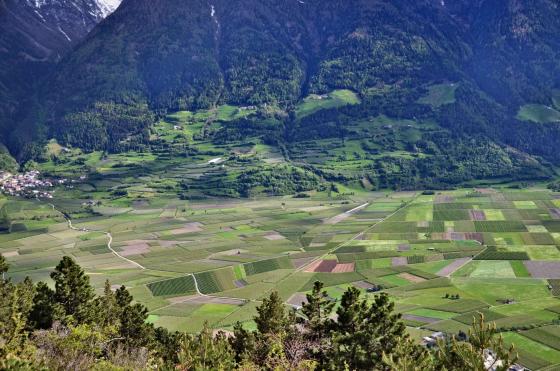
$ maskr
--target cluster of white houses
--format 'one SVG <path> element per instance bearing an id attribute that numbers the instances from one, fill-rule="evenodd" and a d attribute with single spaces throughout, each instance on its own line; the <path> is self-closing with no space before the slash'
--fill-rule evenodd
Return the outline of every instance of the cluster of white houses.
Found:
<path id="1" fill-rule="evenodd" d="M 19 174 L 14 174 L 7 172 L 0 172 L 0 191 L 5 194 L 18 197 L 35 198 L 52 198 L 52 191 L 47 190 L 55 186 L 54 181 L 48 180 L 40 179 L 40 173 L 35 170 Z M 59 184 L 64 184 L 66 180 L 62 179 L 55 182 Z"/>

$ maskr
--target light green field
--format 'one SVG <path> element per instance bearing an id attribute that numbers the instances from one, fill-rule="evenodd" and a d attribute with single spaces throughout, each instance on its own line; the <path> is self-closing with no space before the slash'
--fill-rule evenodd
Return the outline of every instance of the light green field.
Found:
<path id="1" fill-rule="evenodd" d="M 510 264 L 517 278 L 518 277 L 522 277 L 520 278 L 526 277 L 530 277 L 530 274 L 525 266 L 522 261 L 510 261 Z"/>
<path id="2" fill-rule="evenodd" d="M 432 214 L 432 207 L 431 203 L 426 205 L 421 205 L 415 206 L 408 208 L 406 216 L 406 221 L 430 221 L 433 219 Z"/>
<path id="3" fill-rule="evenodd" d="M 484 277 L 493 278 L 512 278 L 516 277 L 514 272 L 509 262 L 510 261 L 477 261 L 472 264 L 476 264 L 476 268 L 472 272 L 469 277 L 478 278 Z"/>
<path id="4" fill-rule="evenodd" d="M 555 246 L 527 246 L 526 249 L 532 261 L 533 260 L 549 260 L 560 261 L 560 250 Z"/>
<path id="5" fill-rule="evenodd" d="M 529 104 L 521 107 L 517 115 L 517 119 L 524 121 L 532 121 L 538 123 L 545 123 L 560 122 L 560 112 L 555 109 L 554 108 L 538 104 Z"/>
<path id="6" fill-rule="evenodd" d="M 513 201 L 514 204 L 516 208 L 521 209 L 537 209 L 535 202 L 531 201 Z"/>
<path id="7" fill-rule="evenodd" d="M 534 233 L 547 233 L 548 231 L 544 226 L 540 225 L 527 225 L 527 228 L 529 232 Z"/>
<path id="8" fill-rule="evenodd" d="M 440 319 L 450 319 L 457 315 L 456 314 L 456 313 L 440 311 L 439 310 L 425 309 L 417 309 L 409 312 L 405 312 L 408 314 L 425 317 L 435 318 Z"/>
<path id="9" fill-rule="evenodd" d="M 471 279 L 457 278 L 452 281 L 456 287 L 485 302 L 491 305 L 497 305 L 501 299 L 513 298 L 517 301 L 532 300 L 536 299 L 549 298 L 550 294 L 541 280 L 531 280 L 501 279 L 477 278 L 479 279 L 469 278 Z"/>
<path id="10" fill-rule="evenodd" d="M 515 344 L 516 346 L 524 351 L 537 357 L 550 362 L 550 364 L 560 364 L 560 352 L 553 349 L 545 345 L 532 340 L 525 337 L 519 334 L 509 332 L 502 335 L 506 344 Z M 524 358 L 522 353 L 521 362 L 523 362 Z"/>
<path id="11" fill-rule="evenodd" d="M 349 90 L 337 90 L 325 95 L 311 95 L 305 98 L 303 102 L 296 108 L 296 114 L 299 119 L 310 115 L 320 110 L 341 107 L 347 105 L 354 105 L 360 103 L 360 99 L 357 94 Z"/>
<path id="12" fill-rule="evenodd" d="M 488 209 L 483 211 L 486 217 L 486 220 L 493 221 L 495 221 L 506 220 L 501 210 Z"/>

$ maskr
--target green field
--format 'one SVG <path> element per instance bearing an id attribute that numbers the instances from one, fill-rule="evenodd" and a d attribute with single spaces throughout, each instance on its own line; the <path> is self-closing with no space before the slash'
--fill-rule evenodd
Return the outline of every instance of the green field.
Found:
<path id="1" fill-rule="evenodd" d="M 441 84 L 439 85 L 434 85 L 429 87 L 428 95 L 421 97 L 418 101 L 418 103 L 426 104 L 430 105 L 434 107 L 438 107 L 455 102 L 455 92 L 458 87 L 458 84 Z"/>
<path id="2" fill-rule="evenodd" d="M 529 104 L 521 107 L 518 113 L 517 118 L 524 121 L 532 121 L 538 123 L 543 123 L 560 122 L 560 112 L 553 108 L 544 105 L 536 104 Z"/>
<path id="3" fill-rule="evenodd" d="M 297 117 L 300 118 L 310 115 L 320 110 L 342 107 L 342 106 L 359 104 L 360 100 L 356 93 L 349 90 L 337 90 L 325 95 L 311 95 L 305 98 L 303 102 L 297 107 L 296 112 Z"/>
<path id="4" fill-rule="evenodd" d="M 96 289 L 101 290 L 106 279 L 114 285 L 126 285 L 137 300 L 149 307 L 150 322 L 176 330 L 197 331 L 205 320 L 214 328 L 230 329 L 238 319 L 251 329 L 256 307 L 262 298 L 276 290 L 290 306 L 311 289 L 315 280 L 323 281 L 332 300 L 338 300 L 349 284 L 361 288 L 377 285 L 388 292 L 414 332 L 442 331 L 453 334 L 466 329 L 478 312 L 497 325 L 508 342 L 515 343 L 525 366 L 560 364 L 560 337 L 557 324 L 560 300 L 556 295 L 555 267 L 560 268 L 560 254 L 557 246 L 559 226 L 548 211 L 558 202 L 556 194 L 544 189 L 513 191 L 505 189 L 484 190 L 484 196 L 465 188 L 428 196 L 415 192 L 379 192 L 355 191 L 343 197 L 327 190 L 309 193 L 308 197 L 298 198 L 292 196 L 254 197 L 249 199 L 215 198 L 185 200 L 159 190 L 153 176 L 126 180 L 134 191 L 122 199 L 111 196 L 111 190 L 119 186 L 111 175 L 90 181 L 94 188 L 60 188 L 52 202 L 55 208 L 44 202 L 3 197 L 0 201 L 0 210 L 6 230 L 0 236 L 0 251 L 11 264 L 10 276 L 17 281 L 27 276 L 49 282 L 49 273 L 64 255 L 70 255 L 85 269 Z M 84 203 L 87 195 L 99 201 L 92 212 Z M 70 230 L 61 210 L 71 217 L 75 230 Z M 482 209 L 489 220 L 472 220 Z M 109 251 L 107 232 L 112 235 L 112 247 L 120 256 Z"/>
<path id="5" fill-rule="evenodd" d="M 515 344 L 520 350 L 520 362 L 531 368 L 537 369 L 554 364 L 560 364 L 560 352 L 553 349 L 547 346 L 516 333 L 505 333 L 503 336 L 506 344 Z"/>
<path id="6" fill-rule="evenodd" d="M 468 277 L 477 277 L 500 278 L 515 278 L 516 276 L 511 266 L 509 261 L 474 261 L 470 264 L 475 265 L 475 267 Z"/>

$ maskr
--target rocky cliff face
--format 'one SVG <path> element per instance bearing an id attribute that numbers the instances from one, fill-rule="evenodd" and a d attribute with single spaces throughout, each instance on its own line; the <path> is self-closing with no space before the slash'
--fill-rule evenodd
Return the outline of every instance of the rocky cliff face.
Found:
<path id="1" fill-rule="evenodd" d="M 17 118 L 17 112 L 21 105 L 31 94 L 36 84 L 65 53 L 82 40 L 90 32 L 92 28 L 118 7 L 121 0 L 0 0 L 0 128 L 4 129 L 9 127 L 9 122 Z"/>
<path id="2" fill-rule="evenodd" d="M 4 57 L 18 57 L 31 61 L 44 61 L 48 59 L 57 59 L 74 44 L 82 40 L 94 26 L 115 10 L 119 4 L 119 0 L 73 0 L 69 1 L 59 0 L 5 0 L 0 3 L 0 45 Z"/>

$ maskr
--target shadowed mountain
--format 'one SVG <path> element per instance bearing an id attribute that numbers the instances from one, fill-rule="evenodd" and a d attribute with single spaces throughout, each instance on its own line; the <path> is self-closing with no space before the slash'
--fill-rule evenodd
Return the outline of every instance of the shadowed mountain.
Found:
<path id="1" fill-rule="evenodd" d="M 207 108 L 222 104 L 273 106 L 290 116 L 295 104 L 310 93 L 322 94 L 337 89 L 348 89 L 358 93 L 362 103 L 353 110 L 373 111 L 405 118 L 430 116 L 442 126 L 458 134 L 482 135 L 504 146 L 511 145 L 524 152 L 558 160 L 558 155 L 551 149 L 560 142 L 560 134 L 556 125 L 523 122 L 516 119 L 517 109 L 525 103 L 552 104 L 553 89 L 559 86 L 558 67 L 560 44 L 555 36 L 560 31 L 558 2 L 548 0 L 468 1 L 358 0 L 240 0 L 236 1 L 216 0 L 125 0 L 116 12 L 92 32 L 85 41 L 59 63 L 55 72 L 36 96 L 39 102 L 32 106 L 31 113 L 12 137 L 12 148 L 19 149 L 21 159 L 32 157 L 36 150 L 21 151 L 22 143 L 54 136 L 62 142 L 89 150 L 100 149 L 119 151 L 147 143 L 149 130 L 156 116 L 170 111 Z M 455 98 L 449 105 L 428 107 L 418 102 L 433 85 L 453 83 Z M 285 140 L 292 138 L 293 131 L 287 130 Z"/>
<path id="2" fill-rule="evenodd" d="M 32 94 L 38 80 L 43 79 L 62 56 L 81 41 L 95 25 L 116 9 L 120 0 L 74 0 L 70 1 L 52 0 L 0 0 L 0 126 L 6 130 L 9 121 L 15 119 L 20 103 L 28 99 Z"/>

